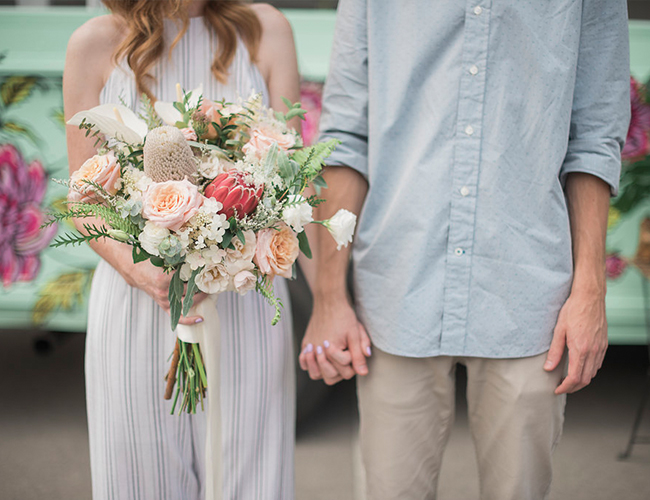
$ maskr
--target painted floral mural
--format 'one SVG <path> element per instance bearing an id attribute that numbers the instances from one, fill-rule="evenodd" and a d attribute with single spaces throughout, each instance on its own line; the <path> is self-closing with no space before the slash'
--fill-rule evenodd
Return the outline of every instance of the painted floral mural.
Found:
<path id="1" fill-rule="evenodd" d="M 40 252 L 47 247 L 57 230 L 56 226 L 40 229 L 45 217 L 42 204 L 47 185 L 47 176 L 40 162 L 34 161 L 28 164 L 15 146 L 10 144 L 0 145 L 0 235 L 0 274 L 4 286 L 7 287 L 16 281 L 30 281 L 35 278 L 40 268 Z"/>

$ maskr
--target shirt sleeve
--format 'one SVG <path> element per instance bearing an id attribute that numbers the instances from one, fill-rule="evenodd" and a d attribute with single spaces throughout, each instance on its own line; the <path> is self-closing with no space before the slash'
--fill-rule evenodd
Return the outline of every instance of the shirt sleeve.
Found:
<path id="1" fill-rule="evenodd" d="M 348 166 L 360 172 L 364 177 L 368 178 L 368 62 L 366 0 L 340 0 L 338 9 L 329 71 L 324 90 L 323 107 L 320 123 L 320 140 L 338 139 L 341 143 L 327 161 L 328 165 L 339 165 Z"/>
<path id="2" fill-rule="evenodd" d="M 583 0 L 583 7 L 576 78 L 567 153 L 560 172 L 560 178 L 564 186 L 567 173 L 582 172 L 597 176 L 609 184 L 613 196 L 618 193 L 622 149 L 629 125 L 630 115 L 630 98 L 629 41 L 626 0 Z"/>

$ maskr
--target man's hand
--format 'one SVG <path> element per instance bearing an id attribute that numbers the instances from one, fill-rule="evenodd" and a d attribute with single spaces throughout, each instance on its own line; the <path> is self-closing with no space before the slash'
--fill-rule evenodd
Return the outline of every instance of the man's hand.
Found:
<path id="1" fill-rule="evenodd" d="M 568 350 L 568 374 L 555 391 L 556 394 L 573 393 L 588 385 L 602 364 L 607 346 L 607 326 L 605 308 L 606 283 L 605 276 L 605 243 L 610 193 L 610 188 L 608 184 L 596 176 L 580 172 L 575 172 L 567 174 L 565 190 L 571 226 L 574 272 L 571 292 L 566 302 L 560 311 L 553 338 L 544 369 L 550 371 L 558 367 L 566 346 Z"/>
<path id="2" fill-rule="evenodd" d="M 302 350 L 298 360 L 302 369 L 309 372 L 310 377 L 315 380 L 323 379 L 326 384 L 332 385 L 343 379 L 351 379 L 355 374 L 364 375 L 368 373 L 366 358 L 371 355 L 370 341 L 365 329 L 358 320 L 354 311 L 348 301 L 344 299 L 336 303 L 316 303 L 302 345 Z"/>
<path id="3" fill-rule="evenodd" d="M 572 293 L 561 310 L 558 319 L 551 345 L 544 368 L 548 371 L 553 371 L 558 365 L 567 346 L 568 350 L 568 374 L 556 389 L 555 394 L 573 393 L 583 388 L 589 384 L 602 364 L 608 344 L 604 294 L 600 293 L 588 294 L 579 294 Z"/>

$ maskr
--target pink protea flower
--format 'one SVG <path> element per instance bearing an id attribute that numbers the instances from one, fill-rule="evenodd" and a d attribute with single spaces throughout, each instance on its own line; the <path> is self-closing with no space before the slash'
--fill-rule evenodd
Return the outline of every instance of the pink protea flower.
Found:
<path id="1" fill-rule="evenodd" d="M 4 287 L 18 281 L 29 281 L 35 278 L 40 268 L 39 254 L 49 243 L 57 231 L 55 224 L 41 230 L 41 226 L 45 219 L 41 206 L 46 188 L 47 177 L 41 164 L 37 160 L 27 165 L 18 150 L 12 144 L 0 145 L 0 273 Z"/>
<path id="2" fill-rule="evenodd" d="M 232 169 L 217 176 L 206 188 L 204 193 L 206 197 L 210 197 L 222 203 L 223 207 L 220 213 L 224 214 L 228 219 L 236 214 L 239 219 L 253 212 L 256 208 L 263 191 L 263 186 L 258 187 L 245 181 L 245 173 Z"/>
<path id="3" fill-rule="evenodd" d="M 322 109 L 322 93 L 323 85 L 316 82 L 303 81 L 301 85 L 301 96 L 300 100 L 303 108 L 308 111 L 305 115 L 305 119 L 302 123 L 302 132 L 303 142 L 305 146 L 311 145 L 317 139 L 319 123 Z"/>
<path id="4" fill-rule="evenodd" d="M 620 277 L 626 269 L 627 265 L 627 261 L 618 254 L 617 253 L 613 253 L 606 256 L 606 275 L 608 279 L 616 279 Z"/>
<path id="5" fill-rule="evenodd" d="M 631 119 L 625 145 L 622 151 L 622 159 L 629 161 L 633 161 L 646 157 L 650 151 L 650 143 L 649 139 L 650 129 L 650 105 L 647 104 L 642 97 L 644 89 L 631 77 L 630 89 L 631 93 Z"/>

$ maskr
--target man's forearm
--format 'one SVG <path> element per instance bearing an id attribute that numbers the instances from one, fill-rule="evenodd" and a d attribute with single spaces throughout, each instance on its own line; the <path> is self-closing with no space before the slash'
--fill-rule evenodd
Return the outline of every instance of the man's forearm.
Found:
<path id="1" fill-rule="evenodd" d="M 610 194 L 609 185 L 599 178 L 585 173 L 572 173 L 567 176 L 566 185 L 566 195 L 568 204 L 571 227 L 574 265 L 574 277 L 571 293 L 604 295 L 606 290 L 605 275 L 605 244 Z"/>
<path id="2" fill-rule="evenodd" d="M 313 293 L 316 302 L 342 299 L 346 298 L 346 278 L 350 253 L 350 247 L 344 247 L 338 250 L 335 242 L 324 227 L 318 227 L 315 236 L 316 247 L 314 251 L 315 267 L 315 275 Z M 328 185 L 328 189 L 322 191 L 322 196 L 326 201 L 317 208 L 317 217 L 321 220 L 325 220 L 333 216 L 339 209 L 344 208 L 359 216 L 367 193 L 368 185 L 364 177 L 356 171 L 347 167 L 328 167 L 323 175 Z"/>

